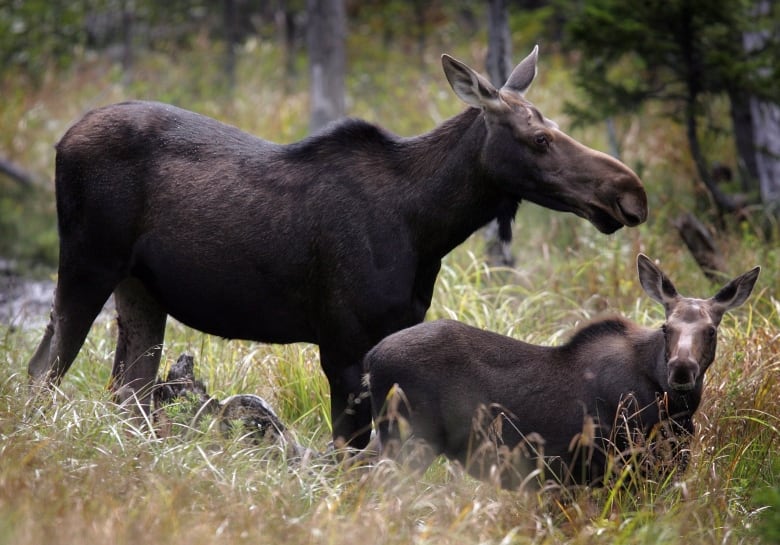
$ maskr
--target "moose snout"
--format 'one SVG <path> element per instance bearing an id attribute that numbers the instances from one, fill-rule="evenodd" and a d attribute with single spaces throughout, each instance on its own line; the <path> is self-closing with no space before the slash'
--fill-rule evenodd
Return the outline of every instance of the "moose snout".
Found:
<path id="1" fill-rule="evenodd" d="M 601 154 L 611 174 L 603 178 L 599 191 L 608 191 L 601 196 L 610 203 L 611 215 L 624 226 L 633 227 L 645 222 L 648 216 L 648 199 L 646 191 L 641 180 L 634 171 L 616 159 L 606 154 Z"/>
<path id="2" fill-rule="evenodd" d="M 632 170 L 625 166 L 621 165 L 626 172 L 623 173 L 621 186 L 625 188 L 617 199 L 616 213 L 626 226 L 631 227 L 644 223 L 647 219 L 647 194 L 641 180 Z"/>
<path id="3" fill-rule="evenodd" d="M 689 391 L 694 389 L 699 373 L 699 367 L 698 362 L 691 358 L 674 358 L 669 361 L 669 370 L 668 383 L 673 390 L 682 391 Z"/>

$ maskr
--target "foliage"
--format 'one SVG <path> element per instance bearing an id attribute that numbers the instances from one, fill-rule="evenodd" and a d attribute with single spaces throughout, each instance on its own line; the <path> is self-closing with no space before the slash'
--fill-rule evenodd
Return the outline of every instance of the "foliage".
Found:
<path id="1" fill-rule="evenodd" d="M 607 116 L 633 110 L 649 99 L 679 103 L 703 93 L 718 94 L 738 85 L 747 93 L 773 100 L 780 94 L 780 76 L 772 60 L 780 44 L 771 41 L 764 50 L 746 52 L 742 46 L 742 33 L 757 28 L 756 16 L 751 10 L 755 2 L 747 0 L 736 2 L 731 1 L 687 0 L 636 2 L 623 2 L 616 0 L 589 0 L 569 22 L 567 29 L 571 46 L 582 54 L 577 73 L 577 84 L 583 88 L 589 97 L 589 115 L 602 119 Z M 768 26 L 771 22 L 770 14 L 759 19 Z M 771 67 L 770 71 L 756 69 L 761 66 Z M 672 109 L 670 113 L 675 115 L 680 109 Z"/>
<path id="2" fill-rule="evenodd" d="M 34 272 L 30 269 L 41 268 L 50 271 L 55 266 L 58 253 L 58 241 L 55 226 L 54 208 L 47 191 L 42 198 L 40 189 L 15 186 L 0 178 L 0 256 L 9 256 L 15 259 L 19 268 L 26 272 Z"/>
<path id="3" fill-rule="evenodd" d="M 780 12 L 773 3 L 748 0 L 733 1 L 685 0 L 634 2 L 622 2 L 618 0 L 588 0 L 567 23 L 569 46 L 581 55 L 577 72 L 577 83 L 588 97 L 586 106 L 569 104 L 568 111 L 582 123 L 589 123 L 620 114 L 636 112 L 650 101 L 662 103 L 666 116 L 684 125 L 689 149 L 699 177 L 705 184 L 720 212 L 731 212 L 743 206 L 725 195 L 710 173 L 710 161 L 717 155 L 707 154 L 705 135 L 711 133 L 729 134 L 740 157 L 732 163 L 742 179 L 743 187 L 758 190 L 759 176 L 756 163 L 750 100 L 757 98 L 775 104 L 780 93 L 780 71 L 775 60 L 780 49 Z M 724 96 L 728 97 L 731 117 L 712 115 L 713 106 Z M 746 46 L 748 37 L 763 46 Z"/>
<path id="4" fill-rule="evenodd" d="M 17 77 L 22 74 L 34 77 L 43 73 L 51 64 L 59 68 L 68 67 L 73 60 L 73 52 L 76 45 L 84 43 L 82 20 L 82 2 L 50 2 L 46 0 L 12 0 L 0 4 L 0 68 L 0 76 L 5 72 L 13 72 Z"/>
<path id="5" fill-rule="evenodd" d="M 763 511 L 760 513 L 757 525 L 757 534 L 760 535 L 764 543 L 768 544 L 772 544 L 780 542 L 780 485 L 777 485 L 773 488 L 764 488 L 755 494 L 755 504 L 761 507 Z"/>
<path id="6" fill-rule="evenodd" d="M 222 2 L 215 0 L 170 0 L 164 3 L 147 0 L 74 0 L 67 2 L 52 2 L 45 0 L 12 0 L 0 3 L 0 78 L 25 76 L 32 84 L 39 85 L 48 68 L 63 69 L 82 61 L 89 52 L 97 52 L 102 55 L 119 57 L 149 50 L 168 51 L 174 56 L 179 50 L 191 48 L 201 34 L 211 35 L 217 43 L 224 38 Z M 243 0 L 241 7 L 246 16 L 237 21 L 237 37 L 243 40 L 256 30 L 252 24 L 252 16 L 262 11 L 264 3 L 258 0 Z M 116 54 L 117 47 L 127 47 L 131 50 Z"/>

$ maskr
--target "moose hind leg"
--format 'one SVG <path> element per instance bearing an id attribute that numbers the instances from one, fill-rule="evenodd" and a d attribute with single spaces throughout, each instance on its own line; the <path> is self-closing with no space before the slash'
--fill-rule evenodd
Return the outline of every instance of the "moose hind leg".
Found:
<path id="1" fill-rule="evenodd" d="M 111 388 L 119 402 L 123 403 L 129 400 L 140 405 L 141 409 L 148 413 L 150 407 L 152 388 L 155 382 L 159 366 L 167 314 L 138 279 L 130 277 L 118 285 L 114 292 L 117 314 L 118 334 L 117 345 L 111 380 Z"/>
<path id="2" fill-rule="evenodd" d="M 33 385 L 43 385 L 58 384 L 72 364 L 85 340 L 92 324 L 110 295 L 115 283 L 111 278 L 84 278 L 70 274 L 61 268 L 49 322 L 39 345 L 28 364 L 28 373 Z"/>

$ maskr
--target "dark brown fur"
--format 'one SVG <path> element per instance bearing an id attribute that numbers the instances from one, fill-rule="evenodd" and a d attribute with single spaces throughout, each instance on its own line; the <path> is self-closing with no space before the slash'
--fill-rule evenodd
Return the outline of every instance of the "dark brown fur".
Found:
<path id="1" fill-rule="evenodd" d="M 366 355 L 373 409 L 383 447 L 395 450 L 401 438 L 399 418 L 410 424 L 411 440 L 423 440 L 425 449 L 417 463 L 423 468 L 440 453 L 460 461 L 475 477 L 486 478 L 496 471 L 505 486 L 515 486 L 538 467 L 544 470 L 541 476 L 565 483 L 599 484 L 605 474 L 607 457 L 626 455 L 629 448 L 693 432 L 692 417 L 700 404 L 704 374 L 715 356 L 717 327 L 724 312 L 746 301 L 758 276 L 758 267 L 734 280 L 709 300 L 680 297 L 667 277 L 643 255 L 638 260 L 641 284 L 651 297 L 665 305 L 668 320 L 660 330 L 641 327 L 619 316 L 588 323 L 561 347 L 537 346 L 447 319 L 421 324 L 388 336 Z M 673 459 L 681 454 L 673 441 L 669 455 Z"/>

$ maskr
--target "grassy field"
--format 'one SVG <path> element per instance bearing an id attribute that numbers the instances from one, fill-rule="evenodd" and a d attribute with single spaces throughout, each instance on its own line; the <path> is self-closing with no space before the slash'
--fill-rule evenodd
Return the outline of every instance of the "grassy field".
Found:
<path id="1" fill-rule="evenodd" d="M 29 402 L 25 367 L 43 331 L 0 326 L 0 544 L 76 543 L 396 543 L 573 544 L 738 543 L 777 542 L 780 525 L 780 458 L 776 455 L 780 433 L 780 249 L 750 223 L 731 226 L 718 237 L 733 276 L 761 264 L 763 273 L 748 304 L 726 315 L 721 326 L 719 354 L 708 376 L 689 468 L 670 485 L 644 481 L 637 489 L 577 490 L 569 493 L 504 491 L 464 476 L 457 466 L 441 459 L 421 479 L 388 460 L 348 468 L 323 455 L 292 464 L 278 447 L 252 445 L 237 437 L 223 438 L 207 420 L 188 433 L 182 422 L 168 438 L 155 437 L 112 405 L 106 390 L 117 330 L 111 321 L 97 323 L 59 392 L 44 404 Z M 635 257 L 639 250 L 659 260 L 684 295 L 710 296 L 719 288 L 703 278 L 670 222 L 698 201 L 681 131 L 649 114 L 619 121 L 625 161 L 643 175 L 652 206 L 648 224 L 605 237 L 584 221 L 522 204 L 515 228 L 516 269 L 492 269 L 483 264 L 484 240 L 477 234 L 446 258 L 428 318 L 449 317 L 536 343 L 561 343 L 578 324 L 604 312 L 620 312 L 645 325 L 661 324 L 663 309 L 643 295 L 636 276 Z M 137 67 L 133 84 L 125 85 L 112 67 L 94 59 L 31 94 L 5 81 L 0 114 L 2 149 L 10 150 L 43 179 L 51 178 L 54 155 L 51 146 L 73 120 L 90 107 L 130 97 L 163 99 L 200 111 L 277 141 L 292 141 L 306 132 L 307 100 L 303 84 L 284 93 L 273 67 L 280 65 L 269 45 L 259 44 L 243 58 L 238 87 L 230 100 L 205 97 L 190 90 L 207 84 L 191 80 L 186 93 L 177 84 L 196 73 L 207 82 L 214 59 L 200 51 L 174 64 L 162 57 L 149 57 Z M 304 445 L 323 452 L 330 437 L 328 390 L 314 345 L 270 346 L 214 338 L 170 322 L 162 361 L 170 366 L 183 351 L 195 355 L 197 373 L 219 399 L 235 393 L 255 393 L 267 399 Z M 354 78 L 350 83 L 351 111 L 407 135 L 425 130 L 463 107 L 447 88 L 438 64 L 438 50 L 423 58 L 425 76 L 407 66 L 401 53 L 354 61 Z M 546 54 L 543 47 L 539 78 L 529 95 L 545 114 L 568 126 L 560 114 L 562 95 L 573 94 L 564 57 Z M 594 148 L 605 149 L 603 128 L 593 127 L 571 133 Z M 448 50 L 477 67 L 481 48 Z M 382 76 L 367 77 L 381 66 L 405 67 Z"/>

